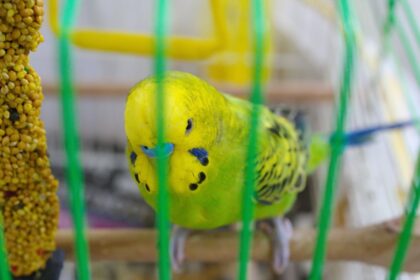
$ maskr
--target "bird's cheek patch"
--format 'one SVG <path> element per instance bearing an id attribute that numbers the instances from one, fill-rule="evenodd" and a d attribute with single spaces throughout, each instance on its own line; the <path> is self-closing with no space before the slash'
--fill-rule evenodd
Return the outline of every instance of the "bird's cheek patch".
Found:
<path id="1" fill-rule="evenodd" d="M 135 152 L 131 152 L 130 157 L 131 164 L 134 165 L 137 158 L 137 154 Z"/>
<path id="2" fill-rule="evenodd" d="M 208 165 L 209 161 L 208 156 L 208 151 L 203 148 L 194 148 L 189 150 L 189 153 L 198 159 L 200 163 L 204 166 Z"/>

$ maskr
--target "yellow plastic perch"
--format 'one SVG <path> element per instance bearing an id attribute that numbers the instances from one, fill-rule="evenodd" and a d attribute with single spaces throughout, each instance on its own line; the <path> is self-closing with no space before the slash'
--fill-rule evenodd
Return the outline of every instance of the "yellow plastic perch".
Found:
<path id="1" fill-rule="evenodd" d="M 226 40 L 223 49 L 215 54 L 208 62 L 207 75 L 216 82 L 227 83 L 242 86 L 247 86 L 252 79 L 254 68 L 254 42 L 252 20 L 253 13 L 250 0 L 225 0 L 220 3 L 221 13 L 226 22 L 223 22 L 226 29 Z M 272 1 L 264 1 L 266 33 L 264 37 L 264 52 L 263 81 L 269 80 L 272 66 L 271 64 L 272 56 L 272 42 L 271 40 L 272 34 L 270 26 L 270 16 L 269 9 Z"/>
<path id="2" fill-rule="evenodd" d="M 210 4 L 214 28 L 213 38 L 200 38 L 181 36 L 172 36 L 168 37 L 167 57 L 175 59 L 192 60 L 207 60 L 206 69 L 209 77 L 215 82 L 246 86 L 252 80 L 253 66 L 253 50 L 254 46 L 251 29 L 251 12 L 249 0 L 209 0 Z M 154 54 L 155 40 L 153 35 L 136 33 L 94 29 L 90 28 L 79 28 L 73 30 L 71 34 L 72 43 L 81 48 L 103 51 L 150 56 Z M 272 51 L 271 42 L 271 28 L 265 28 L 269 31 L 264 40 L 265 61 L 263 69 L 263 81 L 269 80 L 271 70 L 270 55 Z M 54 33 L 58 36 L 60 31 L 58 17 L 59 13 L 58 0 L 49 0 L 49 22 Z M 269 10 L 270 1 L 266 1 L 265 11 Z M 268 16 L 264 24 L 269 25 L 270 20 Z"/>
<path id="3" fill-rule="evenodd" d="M 140 34 L 136 33 L 111 31 L 82 28 L 72 30 L 71 39 L 73 44 L 79 47 L 94 50 L 114 52 L 143 55 L 152 55 L 154 52 L 154 44 L 155 40 L 153 35 Z M 223 48 L 223 44 L 225 41 L 226 31 L 226 18 L 223 17 L 221 11 L 221 2 L 224 0 L 210 0 L 214 26 L 214 38 L 197 38 L 182 36 L 172 36 L 168 38 L 168 45 L 167 54 L 170 58 L 190 60 L 198 60 L 207 58 L 216 52 Z M 49 21 L 54 34 L 58 36 L 60 31 L 58 17 L 59 13 L 58 0 L 49 0 Z"/>

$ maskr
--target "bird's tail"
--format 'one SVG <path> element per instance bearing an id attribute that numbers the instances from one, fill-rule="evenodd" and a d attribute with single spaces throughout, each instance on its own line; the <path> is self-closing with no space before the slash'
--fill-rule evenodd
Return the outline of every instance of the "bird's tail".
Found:
<path id="1" fill-rule="evenodd" d="M 360 146 L 367 143 L 372 140 L 375 135 L 380 132 L 383 132 L 395 129 L 402 129 L 402 128 L 414 125 L 419 120 L 411 120 L 407 121 L 397 122 L 391 124 L 379 125 L 367 128 L 351 131 L 344 134 L 343 137 L 338 138 L 333 134 L 326 138 L 325 135 L 321 135 L 317 134 L 312 136 L 310 140 L 309 147 L 309 157 L 307 165 L 307 173 L 309 174 L 313 172 L 319 165 L 327 159 L 330 154 L 331 144 L 336 141 L 342 141 L 345 147 L 355 147 Z"/>

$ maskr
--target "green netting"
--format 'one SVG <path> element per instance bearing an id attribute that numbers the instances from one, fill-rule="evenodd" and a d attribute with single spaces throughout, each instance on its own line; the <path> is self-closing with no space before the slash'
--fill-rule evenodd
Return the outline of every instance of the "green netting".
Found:
<path id="1" fill-rule="evenodd" d="M 342 79 L 339 98 L 339 103 L 336 118 L 336 126 L 332 146 L 328 170 L 328 174 L 321 206 L 316 245 L 313 257 L 313 263 L 310 275 L 310 279 L 315 280 L 322 279 L 322 274 L 327 244 L 327 238 L 331 222 L 331 216 L 333 208 L 333 202 L 335 191 L 342 153 L 344 149 L 344 143 L 339 140 L 343 138 L 348 108 L 348 102 L 351 91 L 351 85 L 353 68 L 354 52 L 354 37 L 352 23 L 352 17 L 347 0 L 340 0 L 338 3 L 338 8 L 343 30 L 345 46 L 344 66 Z"/>
<path id="2" fill-rule="evenodd" d="M 262 91 L 262 77 L 264 58 L 264 39 L 265 35 L 264 14 L 264 10 L 263 1 L 259 0 L 252 0 L 254 44 L 254 67 L 252 89 L 250 99 L 253 105 L 250 117 L 250 125 L 244 181 L 245 182 L 242 205 L 242 227 L 240 237 L 238 279 L 243 280 L 247 279 L 247 266 L 250 255 L 253 227 L 252 223 L 254 208 L 253 197 L 255 186 L 256 160 L 258 153 L 258 131 L 260 116 L 260 105 L 263 104 L 264 98 Z"/>
<path id="3" fill-rule="evenodd" d="M 157 130 L 157 179 L 158 190 L 157 213 L 158 240 L 159 256 L 159 279 L 163 280 L 167 280 L 171 279 L 170 259 L 169 250 L 170 230 L 169 217 L 169 206 L 167 178 L 168 170 L 168 162 L 163 149 L 165 141 L 164 117 L 165 111 L 164 86 L 164 82 L 166 55 L 166 48 L 165 39 L 167 31 L 168 19 L 168 1 L 164 0 L 158 0 L 155 21 L 155 36 L 156 40 L 154 61 L 155 73 L 157 81 L 157 91 L 156 98 L 157 108 L 156 112 Z"/>
<path id="4" fill-rule="evenodd" d="M 61 21 L 61 27 L 59 39 L 59 64 L 60 70 L 62 119 L 67 163 L 67 179 L 69 191 L 69 199 L 75 235 L 75 250 L 78 280 L 90 280 L 89 252 L 85 232 L 86 223 L 84 199 L 84 187 L 83 176 L 79 156 L 79 139 L 77 129 L 77 123 L 74 105 L 75 101 L 73 84 L 72 69 L 72 58 L 70 40 L 70 33 L 75 20 L 78 1 L 74 0 L 67 0 L 64 6 Z"/>

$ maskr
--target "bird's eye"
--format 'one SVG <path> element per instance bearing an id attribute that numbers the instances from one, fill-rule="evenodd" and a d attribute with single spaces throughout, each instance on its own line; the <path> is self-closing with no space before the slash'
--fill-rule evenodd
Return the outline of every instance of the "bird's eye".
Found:
<path id="1" fill-rule="evenodd" d="M 189 133 L 190 133 L 193 127 L 193 124 L 192 119 L 188 119 L 186 128 L 186 132 L 185 132 L 187 136 Z"/>
<path id="2" fill-rule="evenodd" d="M 150 147 L 142 145 L 141 148 L 144 152 L 146 149 L 146 151 L 150 149 L 148 148 Z"/>

